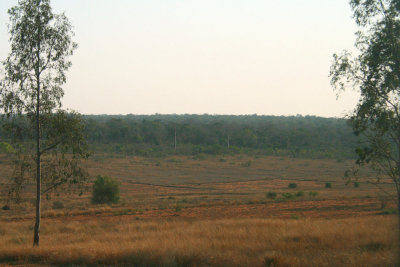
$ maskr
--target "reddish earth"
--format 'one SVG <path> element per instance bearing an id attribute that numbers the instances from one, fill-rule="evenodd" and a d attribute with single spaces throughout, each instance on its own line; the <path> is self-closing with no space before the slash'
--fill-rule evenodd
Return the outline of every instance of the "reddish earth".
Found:
<path id="1" fill-rule="evenodd" d="M 159 209 L 145 211 L 135 214 L 115 216 L 111 214 L 83 215 L 53 218 L 54 219 L 46 218 L 52 220 L 72 220 L 83 221 L 95 219 L 110 220 L 153 219 L 214 219 L 253 218 L 279 218 L 283 219 L 288 218 L 324 218 L 328 219 L 333 218 L 341 218 L 367 216 L 376 215 L 382 212 L 380 208 L 380 204 L 377 199 L 371 198 L 369 199 L 354 199 L 332 200 L 304 201 L 272 202 L 265 204 L 220 205 L 199 207 L 193 207 L 183 208 L 179 211 L 168 209 L 161 210 Z"/>
<path id="2" fill-rule="evenodd" d="M 226 205 L 199 207 L 185 208 L 177 212 L 173 210 L 154 210 L 145 212 L 137 216 L 145 218 L 152 217 L 171 217 L 171 216 L 187 218 L 206 219 L 239 218 L 291 218 L 294 216 L 302 217 L 325 218 L 359 216 L 371 215 L 379 213 L 379 204 L 376 199 L 352 199 L 348 200 L 332 200 L 310 201 L 271 202 L 266 204 L 254 204 Z"/>

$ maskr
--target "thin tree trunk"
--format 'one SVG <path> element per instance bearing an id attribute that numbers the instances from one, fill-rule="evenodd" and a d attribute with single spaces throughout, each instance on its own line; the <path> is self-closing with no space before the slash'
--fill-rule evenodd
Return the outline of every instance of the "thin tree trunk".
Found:
<path id="1" fill-rule="evenodd" d="M 36 119 L 36 140 L 37 144 L 36 159 L 36 178 L 37 182 L 36 209 L 36 218 L 34 230 L 34 240 L 33 245 L 35 246 L 39 246 L 39 237 L 40 227 L 41 211 L 40 206 L 41 208 L 41 175 L 40 142 L 40 107 L 40 83 L 38 78 L 37 87 L 37 96 Z"/>
<path id="2" fill-rule="evenodd" d="M 397 188 L 397 192 L 398 216 L 398 231 L 397 235 L 398 239 L 397 256 L 397 266 L 400 266 L 400 193 L 399 188 Z M 398 179 L 400 182 L 400 173 Z"/>
<path id="3" fill-rule="evenodd" d="M 41 163 L 40 140 L 40 40 L 38 40 L 37 55 L 36 77 L 37 81 L 37 85 L 36 114 L 36 149 L 37 147 L 36 154 L 36 178 L 37 182 L 36 207 L 36 218 L 34 230 L 34 237 L 33 246 L 39 246 L 40 218 L 41 220 Z M 39 30 L 39 39 L 40 37 L 40 28 Z M 39 9 L 39 4 L 38 7 Z"/>
<path id="4" fill-rule="evenodd" d="M 398 155 L 397 168 L 397 181 L 395 180 L 396 189 L 397 193 L 397 197 L 398 213 L 397 211 L 398 217 L 398 231 L 397 236 L 398 240 L 397 255 L 397 266 L 400 266 L 400 187 L 399 189 L 400 181 L 400 171 L 399 173 L 400 167 L 400 137 L 398 137 L 398 152 L 397 150 Z M 400 121 L 398 123 L 400 126 Z"/>

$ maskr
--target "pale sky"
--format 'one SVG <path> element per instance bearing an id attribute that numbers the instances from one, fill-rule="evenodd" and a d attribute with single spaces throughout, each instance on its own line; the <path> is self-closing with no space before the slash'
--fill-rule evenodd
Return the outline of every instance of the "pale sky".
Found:
<path id="1" fill-rule="evenodd" d="M 204 114 L 314 115 L 328 117 L 341 117 L 353 109 L 357 101 L 357 94 L 353 92 L 343 94 L 338 101 L 330 85 L 328 76 L 333 53 L 346 49 L 353 50 L 355 28 L 348 0 L 292 0 L 280 1 L 258 0 L 91 0 L 52 0 L 54 13 L 65 12 L 75 28 L 75 41 L 80 45 L 71 59 L 73 64 L 69 72 L 63 101 L 64 107 L 86 114 L 184 114 Z M 9 52 L 7 27 L 8 17 L 7 10 L 17 4 L 18 0 L 0 0 L 0 60 L 4 60 Z"/>

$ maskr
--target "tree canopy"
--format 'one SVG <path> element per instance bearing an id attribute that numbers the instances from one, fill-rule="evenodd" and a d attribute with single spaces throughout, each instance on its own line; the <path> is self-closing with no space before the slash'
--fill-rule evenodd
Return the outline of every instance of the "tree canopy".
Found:
<path id="1" fill-rule="evenodd" d="M 34 230 L 34 246 L 39 244 L 40 215 L 41 195 L 64 186 L 84 186 L 88 178 L 86 172 L 79 166 L 80 159 L 87 157 L 86 144 L 83 134 L 83 127 L 80 115 L 74 112 L 67 112 L 61 109 L 61 99 L 64 94 L 62 87 L 66 81 L 66 72 L 71 66 L 70 57 L 78 45 L 72 41 L 73 34 L 72 27 L 65 14 L 53 14 L 49 0 L 19 0 L 17 5 L 8 10 L 10 21 L 9 28 L 11 52 L 3 63 L 4 75 L 0 85 L 0 107 L 5 113 L 3 125 L 15 150 L 15 171 L 11 178 L 14 183 L 9 195 L 18 199 L 20 190 L 29 179 L 35 179 L 37 184 L 36 219 Z"/>
<path id="2" fill-rule="evenodd" d="M 351 0 L 350 4 L 352 8 L 354 19 L 359 29 L 356 34 L 355 48 L 359 51 L 354 57 L 346 50 L 339 55 L 335 54 L 330 74 L 332 85 L 339 91 L 351 88 L 359 91 L 360 99 L 350 118 L 354 133 L 364 137 L 364 142 L 357 148 L 358 162 L 359 166 L 367 164 L 378 172 L 378 181 L 383 177 L 390 177 L 397 190 L 398 207 L 400 217 L 400 0 Z"/>

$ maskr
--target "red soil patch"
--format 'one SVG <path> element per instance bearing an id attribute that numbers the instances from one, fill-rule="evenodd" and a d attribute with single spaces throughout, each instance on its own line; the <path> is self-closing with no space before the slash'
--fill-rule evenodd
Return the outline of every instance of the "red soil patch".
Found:
<path id="1" fill-rule="evenodd" d="M 158 209 L 145 211 L 132 215 L 121 215 L 115 216 L 108 214 L 71 216 L 51 219 L 52 220 L 73 220 L 84 221 L 96 219 L 107 220 L 130 220 L 134 218 L 141 219 L 198 219 L 221 219 L 244 218 L 280 218 L 284 219 L 297 218 L 342 218 L 368 216 L 375 215 L 380 212 L 378 199 L 355 199 L 333 200 L 305 201 L 271 202 L 264 204 L 219 205 L 199 207 L 182 208 L 179 212 L 171 209 Z"/>

